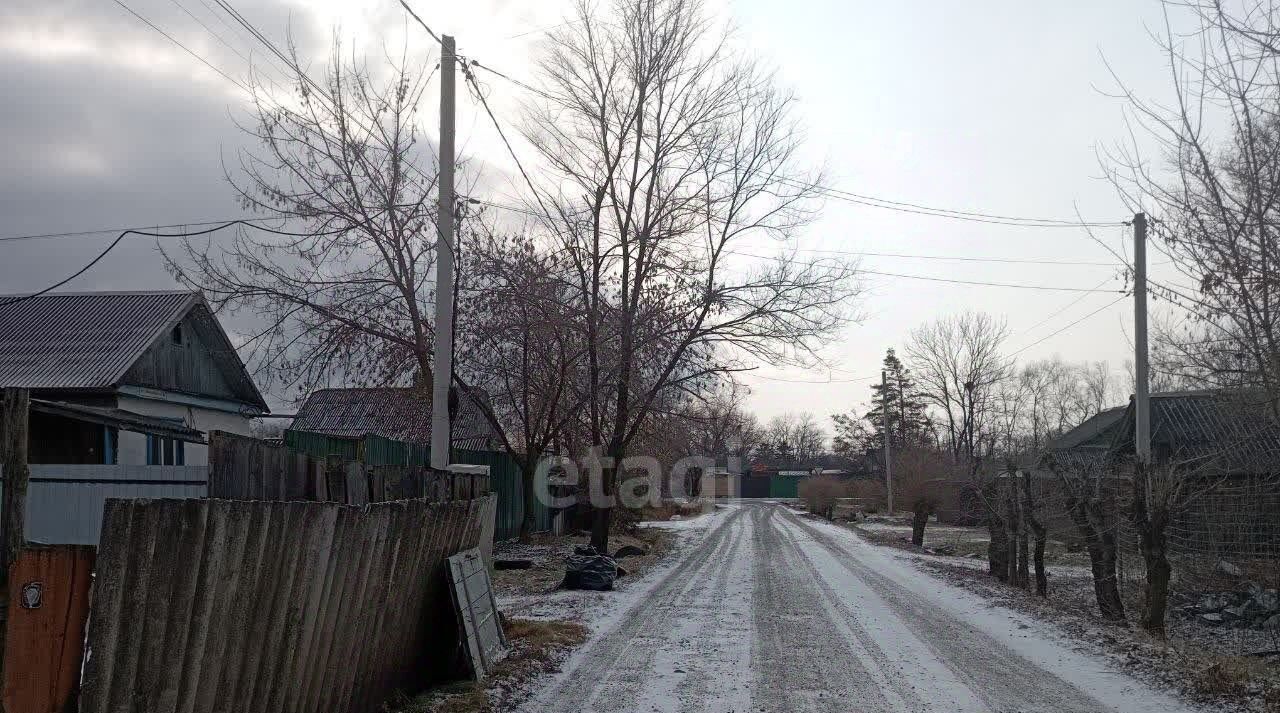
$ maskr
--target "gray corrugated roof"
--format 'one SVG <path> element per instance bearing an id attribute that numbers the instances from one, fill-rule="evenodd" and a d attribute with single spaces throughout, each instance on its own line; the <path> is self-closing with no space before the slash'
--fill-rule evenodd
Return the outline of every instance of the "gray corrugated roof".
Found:
<path id="1" fill-rule="evenodd" d="M 345 438 L 358 438 L 370 434 L 414 444 L 429 445 L 431 434 L 431 410 L 432 398 L 429 390 L 411 387 L 319 389 L 312 393 L 298 412 L 289 430 L 310 432 Z M 482 450 L 493 447 L 498 440 L 478 404 L 465 395 L 460 395 L 460 401 L 452 427 L 452 441 L 455 447 Z"/>
<path id="2" fill-rule="evenodd" d="M 243 401 L 266 411 L 266 404 L 219 323 L 199 293 L 187 290 L 158 291 L 51 293 L 8 304 L 2 303 L 22 295 L 0 297 L 0 386 L 40 389 L 101 389 L 114 387 L 152 344 L 190 312 L 211 347 L 211 357 L 220 363 L 234 390 Z"/>
<path id="3" fill-rule="evenodd" d="M 1109 447 L 1114 431 L 1118 426 L 1126 411 L 1126 406 L 1118 406 L 1101 411 L 1074 428 L 1061 435 L 1048 444 L 1048 450 L 1055 450 L 1075 448 L 1097 448 L 1104 451 Z"/>
<path id="4" fill-rule="evenodd" d="M 1151 395 L 1151 437 L 1153 458 L 1195 463 L 1200 467 L 1219 472 L 1242 473 L 1270 469 L 1280 462 L 1280 426 L 1271 415 L 1269 403 L 1257 393 L 1227 391 L 1191 391 Z M 1131 455 L 1133 451 L 1133 403 L 1126 410 L 1112 444 L 1112 453 Z"/>
<path id="5" fill-rule="evenodd" d="M 188 291 L 156 291 L 150 292 L 92 293 L 51 293 L 0 307 L 0 385 L 33 389 L 102 388 L 113 386 L 164 330 L 177 322 L 199 295 Z M 0 296 L 0 303 L 13 298 Z"/>

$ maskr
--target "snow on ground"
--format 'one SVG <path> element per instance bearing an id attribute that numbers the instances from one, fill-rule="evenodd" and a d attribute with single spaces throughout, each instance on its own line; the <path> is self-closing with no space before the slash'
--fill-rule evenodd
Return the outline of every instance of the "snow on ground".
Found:
<path id="1" fill-rule="evenodd" d="M 1079 651 L 1080 643 L 1065 638 L 1053 627 L 1006 608 L 994 605 L 984 598 L 942 580 L 915 566 L 919 556 L 894 550 L 881 549 L 869 544 L 848 529 L 827 522 L 815 522 L 812 526 L 828 533 L 846 548 L 855 551 L 859 560 L 904 589 L 920 597 L 933 607 L 975 627 L 1037 667 L 1053 672 L 1063 680 L 1122 711 L 1136 713 L 1187 710 L 1186 704 L 1174 696 L 1155 690 L 1113 666 L 1099 655 L 1091 655 Z M 833 557 L 814 548 L 820 567 L 831 576 L 856 586 L 840 573 L 844 570 Z M 933 675 L 944 675 L 946 671 L 936 671 Z"/>
<path id="2" fill-rule="evenodd" d="M 707 531 L 720 523 L 737 506 L 727 505 L 707 514 L 687 520 L 641 523 L 641 525 L 671 530 L 678 538 L 663 560 L 640 576 L 618 578 L 613 592 L 601 592 L 574 590 L 556 590 L 551 592 L 525 595 L 498 595 L 497 600 L 500 610 L 509 617 L 536 619 L 557 619 L 578 621 L 594 632 L 609 628 L 632 608 L 685 558 L 690 548 L 696 545 Z"/>
<path id="3" fill-rule="evenodd" d="M 583 614 L 593 633 L 554 676 L 543 678 L 523 710 L 664 711 L 863 711 L 869 713 L 978 713 L 1027 711 L 1065 713 L 1182 713 L 1201 710 L 1142 682 L 1043 623 L 992 603 L 928 574 L 916 557 L 873 546 L 846 528 L 809 520 L 775 504 L 745 502 L 706 516 L 702 527 L 676 527 L 680 542 L 666 562 L 613 594 L 565 593 L 553 596 L 562 608 L 596 608 Z"/>

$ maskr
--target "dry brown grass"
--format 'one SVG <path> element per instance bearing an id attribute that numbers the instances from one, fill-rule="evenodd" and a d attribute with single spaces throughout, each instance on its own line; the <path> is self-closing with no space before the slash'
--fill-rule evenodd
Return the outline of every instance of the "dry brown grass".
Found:
<path id="1" fill-rule="evenodd" d="M 804 501 L 809 512 L 830 518 L 832 511 L 837 500 L 848 496 L 849 490 L 849 484 L 832 477 L 819 477 L 802 479 L 798 485 L 798 496 Z"/>
<path id="2" fill-rule="evenodd" d="M 1255 681 L 1260 681 L 1263 674 L 1263 665 L 1256 659 L 1232 656 L 1217 656 L 1207 665 L 1192 671 L 1191 682 L 1194 689 L 1201 693 L 1214 696 L 1223 695 L 1236 696 L 1244 694 Z"/>
<path id="3" fill-rule="evenodd" d="M 484 682 L 461 681 L 438 687 L 412 699 L 401 696 L 383 707 L 390 713 L 492 713 L 496 710 L 493 692 L 509 688 L 555 667 L 568 651 L 584 642 L 588 635 L 587 627 L 575 622 L 546 620 L 506 619 L 503 624 L 510 646 L 509 655 L 500 662 Z"/>
<path id="4" fill-rule="evenodd" d="M 682 503 L 682 502 L 667 501 L 658 506 L 647 506 L 640 511 L 639 521 L 665 521 L 670 520 L 672 516 L 678 515 L 682 518 L 696 517 L 704 513 L 705 507 L 703 503 L 695 502 Z"/>

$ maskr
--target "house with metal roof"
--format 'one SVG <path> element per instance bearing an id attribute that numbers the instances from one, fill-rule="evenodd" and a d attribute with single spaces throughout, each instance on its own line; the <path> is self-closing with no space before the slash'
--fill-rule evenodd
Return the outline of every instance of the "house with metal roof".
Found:
<path id="1" fill-rule="evenodd" d="M 382 387 L 378 388 L 333 388 L 315 390 L 299 409 L 286 435 L 286 442 L 294 441 L 299 434 L 318 434 L 336 439 L 357 441 L 368 435 L 417 446 L 429 446 L 431 439 L 432 396 L 428 388 L 412 387 Z M 459 391 L 459 398 L 451 410 L 451 442 L 455 449 L 485 451 L 501 448 L 501 440 L 484 414 L 483 407 L 474 396 Z"/>
<path id="2" fill-rule="evenodd" d="M 207 435 L 212 429 L 247 434 L 254 418 L 268 412 L 267 404 L 254 384 L 234 346 L 201 294 L 194 291 L 52 293 L 40 295 L 0 297 L 0 387 L 27 388 L 32 394 L 30 460 L 34 463 L 149 465 L 207 465 Z"/>
<path id="3" fill-rule="evenodd" d="M 1217 475 L 1237 475 L 1276 470 L 1280 463 L 1280 426 L 1272 414 L 1270 402 L 1261 394 L 1247 391 L 1215 390 L 1196 390 L 1150 394 L 1150 422 L 1152 457 L 1155 463 L 1174 462 L 1184 468 Z M 1050 453 L 1069 454 L 1075 457 L 1123 458 L 1134 454 L 1134 403 L 1104 410 L 1051 442 L 1046 450 Z"/>

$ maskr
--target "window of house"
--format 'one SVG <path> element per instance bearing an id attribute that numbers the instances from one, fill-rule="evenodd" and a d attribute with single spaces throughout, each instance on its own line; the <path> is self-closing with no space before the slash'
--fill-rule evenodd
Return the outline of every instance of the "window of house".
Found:
<path id="1" fill-rule="evenodd" d="M 171 332 L 171 336 L 172 342 L 176 345 L 183 345 L 183 338 L 182 325 L 179 324 L 174 326 Z"/>
<path id="2" fill-rule="evenodd" d="M 103 457 L 102 462 L 107 465 L 114 465 L 117 463 L 118 443 L 118 431 L 116 428 L 103 425 L 103 446 L 102 453 Z"/>
<path id="3" fill-rule="evenodd" d="M 147 434 L 146 453 L 146 465 L 185 465 L 185 442 L 176 439 Z"/>

